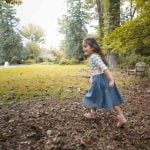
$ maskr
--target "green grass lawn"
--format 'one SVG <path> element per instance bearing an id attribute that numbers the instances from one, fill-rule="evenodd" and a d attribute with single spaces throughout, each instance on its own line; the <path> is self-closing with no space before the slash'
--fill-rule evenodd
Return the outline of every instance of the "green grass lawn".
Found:
<path id="1" fill-rule="evenodd" d="M 84 91 L 87 89 L 88 85 L 87 79 L 85 79 L 81 77 L 83 73 L 79 71 L 83 68 L 87 67 L 83 65 L 70 65 L 65 66 L 57 65 L 28 65 L 30 66 L 16 67 L 17 68 L 0 69 L 0 103 L 1 105 L 6 104 L 10 104 L 17 101 L 31 100 L 32 98 L 36 99 L 36 97 L 49 97 L 47 98 L 53 97 L 58 98 L 62 100 L 66 98 L 74 97 L 74 96 L 78 97 L 80 94 L 79 90 L 80 91 Z"/>

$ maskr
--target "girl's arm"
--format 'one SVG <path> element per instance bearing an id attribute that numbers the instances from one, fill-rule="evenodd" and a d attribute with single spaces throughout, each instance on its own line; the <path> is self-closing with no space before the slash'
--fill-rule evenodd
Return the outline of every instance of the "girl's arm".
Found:
<path id="1" fill-rule="evenodd" d="M 113 77 L 111 73 L 108 69 L 105 69 L 104 72 L 107 77 L 109 81 L 109 87 L 114 87 L 114 81 Z"/>

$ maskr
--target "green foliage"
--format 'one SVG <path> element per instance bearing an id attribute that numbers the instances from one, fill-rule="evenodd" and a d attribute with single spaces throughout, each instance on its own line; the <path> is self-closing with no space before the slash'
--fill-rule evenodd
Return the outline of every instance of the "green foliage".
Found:
<path id="1" fill-rule="evenodd" d="M 20 5 L 22 2 L 22 0 L 0 0 L 0 2 L 2 1 L 6 1 L 4 2 L 11 4 L 16 4 Z"/>
<path id="2" fill-rule="evenodd" d="M 75 59 L 71 58 L 73 59 L 66 59 L 64 58 L 60 60 L 59 64 L 62 65 L 74 65 L 79 63 L 79 61 Z"/>
<path id="3" fill-rule="evenodd" d="M 38 58 L 37 56 L 36 63 L 40 63 L 44 62 L 44 59 L 43 58 L 39 56 Z"/>
<path id="4" fill-rule="evenodd" d="M 104 38 L 107 34 L 108 33 L 112 31 L 117 27 L 119 26 L 120 22 L 120 0 L 105 0 L 107 1 L 103 1 L 104 13 Z"/>
<path id="5" fill-rule="evenodd" d="M 87 66 L 89 66 L 89 60 L 88 59 L 84 59 L 86 60 L 82 61 L 82 65 L 83 64 Z"/>
<path id="6" fill-rule="evenodd" d="M 140 62 L 144 62 L 148 65 L 146 66 L 150 66 L 150 56 L 146 57 L 146 56 L 137 55 L 133 53 L 134 54 L 122 55 L 119 57 L 119 66 L 124 69 L 125 68 L 135 68 L 136 63 Z"/>
<path id="7" fill-rule="evenodd" d="M 19 33 L 19 29 L 18 27 L 19 21 L 15 16 L 16 13 L 14 8 L 13 7 L 9 5 L 4 2 L 1 2 L 0 5 L 0 64 L 4 63 L 5 61 L 14 62 L 14 57 L 17 58 L 17 61 L 22 61 L 20 60 L 24 59 L 24 52 L 23 48 L 22 39 Z"/>
<path id="8" fill-rule="evenodd" d="M 12 64 L 18 64 L 22 63 L 20 59 L 16 56 L 13 56 L 10 62 Z"/>
<path id="9" fill-rule="evenodd" d="M 73 58 L 79 60 L 83 59 L 84 58 L 83 53 L 82 46 L 83 38 L 85 37 L 86 33 L 85 23 L 87 18 L 86 13 L 85 15 L 84 10 L 83 3 L 80 1 L 82 0 L 67 0 L 67 14 L 63 16 L 62 20 L 60 22 L 60 32 L 65 35 L 65 54 L 68 60 Z"/>
<path id="10" fill-rule="evenodd" d="M 64 52 L 61 50 L 59 51 L 53 48 L 50 50 L 51 56 L 51 62 L 53 62 L 55 64 L 66 65 L 70 65 L 79 64 L 80 61 L 74 58 L 69 59 L 65 58 Z"/>
<path id="11" fill-rule="evenodd" d="M 32 24 L 28 24 L 30 25 L 24 27 L 21 32 L 22 35 L 26 40 L 27 41 L 25 49 L 26 49 L 28 56 L 27 54 L 27 58 L 29 58 L 33 59 L 38 62 L 39 62 L 38 56 L 39 56 L 42 50 L 40 46 L 40 44 L 44 43 L 45 41 L 45 36 L 44 31 L 40 26 L 36 26 Z"/>
<path id="12" fill-rule="evenodd" d="M 45 36 L 44 31 L 40 26 L 36 26 L 32 24 L 28 24 L 30 25 L 26 26 L 23 28 L 21 33 L 24 37 L 25 38 L 31 42 L 40 43 L 44 43 L 45 39 L 44 38 Z"/>
<path id="13" fill-rule="evenodd" d="M 96 0 L 95 2 L 97 6 L 97 12 L 99 23 L 98 31 L 100 42 L 101 40 L 100 44 L 102 47 L 103 43 L 103 40 L 108 34 L 109 33 L 117 27 L 119 26 L 120 22 L 120 0 Z"/>
<path id="14" fill-rule="evenodd" d="M 34 59 L 28 58 L 30 59 L 25 60 L 24 63 L 30 65 L 31 64 L 35 64 L 36 63 Z"/>
<path id="15" fill-rule="evenodd" d="M 63 57 L 64 59 L 63 52 L 61 51 L 59 51 L 52 47 L 50 49 L 51 59 L 49 61 L 53 62 L 55 64 L 59 64 L 60 61 Z"/>
<path id="16" fill-rule="evenodd" d="M 149 1 L 150 0 L 130 0 L 130 3 L 136 3 L 137 10 L 138 9 L 139 9 L 143 7 L 145 3 Z"/>
<path id="17" fill-rule="evenodd" d="M 36 59 L 40 54 L 41 49 L 37 43 L 33 42 L 28 42 L 26 45 L 26 49 L 28 53 L 28 57 L 36 60 Z"/>
<path id="18" fill-rule="evenodd" d="M 125 23 L 125 24 L 120 27 L 119 27 L 109 34 L 109 35 L 105 40 L 105 45 L 107 50 L 112 50 L 113 53 L 119 54 L 134 53 L 147 56 L 148 55 L 150 55 L 150 27 L 149 29 L 150 23 L 150 3 L 148 3 L 144 5 L 142 13 L 134 19 Z"/>

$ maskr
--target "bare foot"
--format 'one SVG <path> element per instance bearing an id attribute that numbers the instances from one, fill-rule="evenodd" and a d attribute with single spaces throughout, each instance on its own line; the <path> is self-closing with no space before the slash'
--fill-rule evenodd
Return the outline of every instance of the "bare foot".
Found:
<path id="1" fill-rule="evenodd" d="M 92 119 L 96 119 L 97 117 L 97 113 L 95 112 L 88 112 L 90 113 L 85 113 L 84 116 L 85 118 Z"/>
<path id="2" fill-rule="evenodd" d="M 127 119 L 123 116 L 125 115 L 117 115 L 118 120 L 117 127 L 121 128 L 122 127 L 127 123 Z"/>

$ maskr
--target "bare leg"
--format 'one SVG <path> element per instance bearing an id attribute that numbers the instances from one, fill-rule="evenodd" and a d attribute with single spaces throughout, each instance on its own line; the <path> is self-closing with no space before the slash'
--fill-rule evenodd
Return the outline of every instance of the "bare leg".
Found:
<path id="1" fill-rule="evenodd" d="M 123 127 L 127 122 L 127 120 L 123 114 L 123 112 L 119 106 L 115 106 L 114 109 L 117 113 L 118 115 L 117 114 L 118 120 L 117 127 Z"/>
<path id="2" fill-rule="evenodd" d="M 117 113 L 119 115 L 123 115 L 123 112 L 119 106 L 115 106 L 114 109 Z"/>
<path id="3" fill-rule="evenodd" d="M 92 113 L 96 113 L 97 109 L 94 107 L 92 107 L 91 110 Z"/>
<path id="4" fill-rule="evenodd" d="M 97 117 L 97 113 L 96 110 L 98 110 L 94 107 L 92 107 L 89 113 L 85 113 L 84 116 L 85 117 L 89 119 L 95 119 Z"/>

